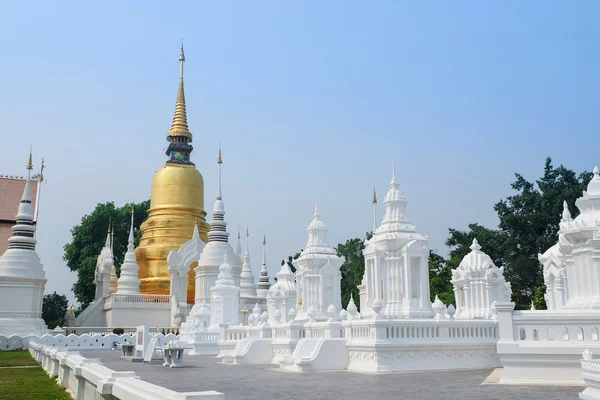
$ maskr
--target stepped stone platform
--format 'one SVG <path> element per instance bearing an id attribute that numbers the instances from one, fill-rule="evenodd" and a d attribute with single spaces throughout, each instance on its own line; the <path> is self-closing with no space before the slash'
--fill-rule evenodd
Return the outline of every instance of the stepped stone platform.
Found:
<path id="1" fill-rule="evenodd" d="M 479 400 L 483 399 L 506 400 L 522 399 L 533 400 L 551 400 L 576 399 L 584 387 L 556 386 L 520 386 L 489 384 L 483 384 L 494 370 L 478 370 L 436 371 L 377 374 L 356 373 L 344 371 L 334 372 L 293 373 L 281 371 L 277 365 L 226 365 L 212 356 L 184 356 L 183 368 L 173 369 L 155 365 L 127 362 L 120 359 L 121 351 L 91 350 L 80 352 L 86 358 L 99 358 L 104 365 L 116 371 L 134 371 L 144 380 L 179 392 L 213 390 L 224 393 L 227 400 L 280 399 L 290 400 L 377 399 L 388 399 L 401 398 L 425 400 L 453 399 L 462 400 Z"/>

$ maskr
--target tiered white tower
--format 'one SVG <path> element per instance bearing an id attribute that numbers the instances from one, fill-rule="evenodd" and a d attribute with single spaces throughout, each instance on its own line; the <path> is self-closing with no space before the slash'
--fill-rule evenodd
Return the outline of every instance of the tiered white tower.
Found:
<path id="1" fill-rule="evenodd" d="M 341 310 L 341 296 L 340 285 L 341 277 L 340 268 L 345 260 L 337 256 L 336 251 L 327 243 L 327 227 L 320 217 L 320 212 L 317 204 L 315 208 L 312 221 L 307 229 L 308 239 L 306 246 L 294 263 L 297 269 L 296 274 L 296 287 L 298 306 L 296 320 L 310 319 L 307 314 L 308 309 L 312 307 L 315 312 L 314 320 L 327 320 L 327 308 L 333 304 L 337 310 Z"/>
<path id="2" fill-rule="evenodd" d="M 543 275 L 546 288 L 545 298 L 546 304 L 548 310 L 562 310 L 568 298 L 568 289 L 565 264 L 565 256 L 559 251 L 560 245 L 558 241 L 554 246 L 550 247 L 544 254 L 538 254 L 538 259 L 542 265 L 543 269 Z M 561 223 L 573 220 L 566 201 L 564 201 Z"/>
<path id="3" fill-rule="evenodd" d="M 101 251 L 97 259 L 94 282 L 96 287 L 95 296 L 95 301 L 109 295 L 110 288 L 111 272 L 114 267 L 114 257 L 111 248 L 111 239 L 110 224 L 109 228 L 104 246 Z"/>
<path id="4" fill-rule="evenodd" d="M 560 224 L 559 243 L 559 252 L 564 255 L 564 261 L 568 290 L 568 294 L 564 309 L 600 309 L 600 171 L 596 165 L 593 171 L 593 176 L 582 196 L 575 201 L 580 213 L 573 221 L 570 217 L 570 213 L 564 213 Z M 548 297 L 553 294 L 549 293 Z"/>
<path id="5" fill-rule="evenodd" d="M 257 297 L 262 298 L 266 298 L 270 286 L 267 267 L 266 264 L 266 234 L 263 238 L 263 250 L 262 263 L 260 272 L 259 281 L 257 287 Z"/>
<path id="6" fill-rule="evenodd" d="M 428 238 L 419 234 L 416 229 L 409 221 L 405 213 L 407 203 L 399 188 L 394 168 L 389 190 L 384 200 L 386 211 L 381 224 L 373 233 L 373 237 L 367 242 L 364 252 L 365 262 L 365 272 L 362 283 L 359 287 L 361 314 L 366 317 L 375 314 L 371 308 L 374 300 L 379 299 L 383 307 L 381 315 L 388 318 L 426 318 L 434 316 L 430 300 L 428 268 Z"/>
<path id="7" fill-rule="evenodd" d="M 278 281 L 270 287 L 267 294 L 267 306 L 269 318 L 268 323 L 273 324 L 277 322 L 287 322 L 289 317 L 288 315 L 291 309 L 296 307 L 296 286 L 294 282 L 294 275 L 286 262 L 285 261 L 280 270 L 276 276 Z"/>
<path id="8" fill-rule="evenodd" d="M 215 285 L 219 272 L 219 267 L 222 263 L 225 255 L 233 264 L 236 258 L 232 248 L 228 241 L 229 234 L 226 229 L 227 225 L 224 218 L 225 214 L 224 204 L 222 199 L 221 180 L 221 172 L 222 160 L 221 151 L 219 148 L 218 165 L 219 173 L 217 194 L 213 209 L 213 219 L 211 223 L 211 228 L 208 234 L 208 242 L 203 251 L 197 267 L 195 269 L 195 304 L 210 303 L 211 299 L 211 288 Z M 241 265 L 232 265 L 232 277 L 239 288 L 240 282 Z"/>
<path id="9" fill-rule="evenodd" d="M 128 241 L 128 245 L 123 264 L 121 266 L 121 273 L 117 283 L 118 283 L 116 294 L 123 294 L 132 295 L 140 294 L 140 289 L 139 268 L 134 250 L 134 210 L 132 207 L 131 214 L 131 223 Z"/>
<path id="10" fill-rule="evenodd" d="M 493 313 L 490 307 L 495 302 L 509 302 L 511 297 L 511 289 L 510 284 L 506 282 L 503 275 L 504 267 L 496 267 L 490 257 L 482 251 L 476 239 L 474 239 L 470 247 L 472 251 L 463 258 L 458 268 L 452 271 L 452 281 L 456 302 L 456 318 L 473 319 L 488 319 L 492 317 Z"/>
<path id="11" fill-rule="evenodd" d="M 242 268 L 240 278 L 240 297 L 257 297 L 257 288 L 252 270 L 250 261 L 249 248 L 249 232 L 247 227 L 246 234 L 246 248 L 243 260 Z"/>
<path id="12" fill-rule="evenodd" d="M 220 272 L 217 280 L 212 290 L 210 329 L 218 329 L 220 323 L 227 323 L 231 326 L 239 324 L 239 297 L 240 290 L 238 285 L 236 285 L 231 272 L 233 270 L 228 263 L 228 256 L 225 252 L 223 262 L 220 268 Z"/>
<path id="13" fill-rule="evenodd" d="M 27 179 L 16 217 L 16 223 L 12 229 L 12 235 L 8 240 L 8 248 L 0 259 L 0 334 L 7 336 L 14 334 L 24 336 L 30 334 L 40 335 L 46 333 L 47 329 L 44 322 L 41 318 L 43 297 L 46 282 L 44 270 L 35 249 L 36 243 L 30 180 L 32 166 L 32 158 L 31 153 L 27 164 L 28 174 Z"/>

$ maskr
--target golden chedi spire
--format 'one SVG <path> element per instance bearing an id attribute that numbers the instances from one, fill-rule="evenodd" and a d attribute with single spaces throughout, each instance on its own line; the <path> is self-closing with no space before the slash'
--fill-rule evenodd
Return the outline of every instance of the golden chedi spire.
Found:
<path id="1" fill-rule="evenodd" d="M 150 207 L 147 220 L 140 227 L 142 237 L 135 251 L 139 267 L 140 289 L 141 293 L 168 295 L 170 287 L 170 275 L 166 258 L 171 249 L 179 249 L 181 245 L 191 239 L 197 222 L 199 235 L 204 242 L 208 241 L 207 234 L 211 226 L 206 223 L 206 213 L 204 209 L 204 184 L 203 177 L 190 160 L 192 135 L 188 127 L 184 87 L 184 66 L 185 56 L 182 44 L 179 58 L 180 74 L 176 105 L 172 125 L 167 135 L 168 147 L 166 154 L 169 158 L 163 167 L 157 171 L 153 180 Z M 198 265 L 195 261 L 189 266 L 187 302 L 194 303 L 195 273 L 193 269 Z"/>
<path id="2" fill-rule="evenodd" d="M 184 66 L 185 58 L 183 44 L 182 42 L 179 59 L 180 63 L 180 75 L 178 91 L 174 116 L 172 126 L 168 134 L 168 138 L 175 140 L 179 138 L 188 138 L 191 143 L 192 135 L 188 128 L 186 108 L 184 88 Z"/>

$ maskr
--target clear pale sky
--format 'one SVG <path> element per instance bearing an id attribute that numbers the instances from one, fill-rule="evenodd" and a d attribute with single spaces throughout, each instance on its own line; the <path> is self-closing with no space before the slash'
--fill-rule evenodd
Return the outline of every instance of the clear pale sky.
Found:
<path id="1" fill-rule="evenodd" d="M 250 223 L 250 248 L 255 276 L 260 269 L 262 230 L 267 231 L 270 276 L 279 269 L 280 260 L 303 248 L 314 205 L 317 199 L 333 245 L 372 230 L 371 194 L 374 183 L 382 200 L 391 178 L 391 163 L 395 161 L 399 183 L 408 201 L 407 215 L 420 231 L 430 237 L 430 247 L 444 254 L 448 228 L 464 229 L 473 221 L 493 228 L 498 222 L 492 204 L 509 195 L 515 171 L 532 180 L 540 176 L 546 156 L 580 173 L 600 163 L 598 148 L 600 46 L 599 1 L 406 2 L 392 1 L 363 2 L 351 1 L 166 2 L 162 1 L 42 2 L 3 3 L 0 36 L 3 61 L 0 65 L 0 173 L 23 174 L 29 146 L 33 146 L 36 169 L 44 156 L 47 167 L 42 191 L 37 248 L 47 274 L 46 292 L 69 293 L 75 278 L 62 261 L 63 247 L 70 239 L 70 229 L 99 202 L 114 201 L 117 205 L 149 198 L 153 173 L 165 163 L 166 134 L 170 127 L 176 99 L 179 43 L 184 39 L 187 60 L 185 80 L 189 125 L 194 137 L 192 159 L 205 178 L 205 207 L 210 215 L 216 190 L 216 158 L 219 140 L 223 148 L 223 191 L 231 237 L 235 237 L 238 224 Z M 377 215 L 382 218 L 384 205 L 380 202 Z"/>

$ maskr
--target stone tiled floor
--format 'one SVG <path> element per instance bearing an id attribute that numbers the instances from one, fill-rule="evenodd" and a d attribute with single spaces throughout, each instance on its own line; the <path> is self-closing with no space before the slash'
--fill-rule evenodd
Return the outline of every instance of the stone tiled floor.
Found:
<path id="1" fill-rule="evenodd" d="M 159 365 L 146 365 L 142 363 L 131 363 L 120 359 L 120 351 L 81 351 L 85 357 L 98 358 L 108 367 L 117 371 L 135 371 L 143 380 L 181 392 L 191 391 L 214 390 L 225 393 L 227 400 L 278 399 L 293 400 L 374 399 L 461 400 L 551 400 L 576 399 L 584 387 L 564 387 L 481 385 L 492 370 L 474 370 L 373 374 L 342 372 L 296 373 L 282 372 L 275 366 L 267 365 L 254 366 L 234 365 L 224 365 L 214 358 L 205 356 L 184 357 L 184 368 L 178 369 L 165 368 Z"/>

